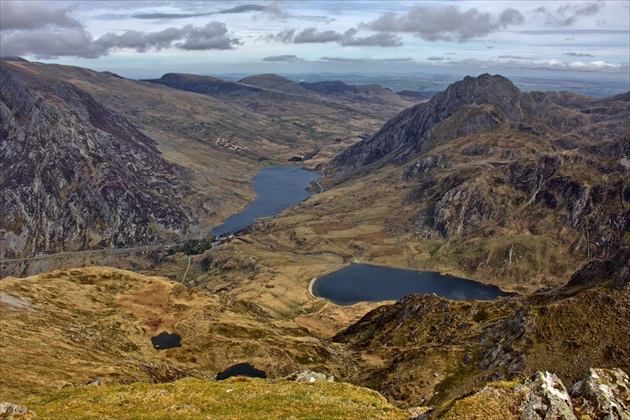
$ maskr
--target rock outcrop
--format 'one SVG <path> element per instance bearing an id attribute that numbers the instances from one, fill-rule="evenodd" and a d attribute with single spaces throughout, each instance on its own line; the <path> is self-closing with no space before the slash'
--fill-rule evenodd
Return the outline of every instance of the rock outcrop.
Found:
<path id="1" fill-rule="evenodd" d="M 627 374 L 620 369 L 608 369 L 590 368 L 581 381 L 574 384 L 571 388 L 570 393 L 576 404 L 576 408 L 583 414 L 593 418 L 603 418 L 613 420 L 626 420 L 630 419 L 630 382 Z"/>
<path id="2" fill-rule="evenodd" d="M 520 378 L 512 382 L 500 382 L 490 383 L 472 394 L 455 399 L 414 418 L 418 419 L 438 418 L 443 419 L 472 418 L 506 418 L 536 420 L 551 419 L 600 419 L 621 420 L 630 418 L 627 403 L 630 399 L 628 392 L 628 376 L 621 369 L 607 369 L 591 368 L 582 380 L 574 385 L 569 393 L 565 385 L 555 374 L 548 371 L 539 371 L 528 378 Z"/>

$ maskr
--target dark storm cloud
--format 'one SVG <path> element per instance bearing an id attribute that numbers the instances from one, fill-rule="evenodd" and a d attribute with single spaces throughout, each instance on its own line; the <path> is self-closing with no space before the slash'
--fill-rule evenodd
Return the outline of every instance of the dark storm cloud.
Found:
<path id="1" fill-rule="evenodd" d="M 577 57 L 594 57 L 596 56 L 586 53 L 582 53 L 569 52 L 561 54 L 563 55 Z"/>
<path id="2" fill-rule="evenodd" d="M 551 11 L 545 7 L 539 7 L 533 11 L 543 16 L 544 16 L 547 24 L 555 26 L 569 26 L 571 25 L 582 16 L 589 16 L 597 14 L 604 5 L 604 1 L 599 1 L 586 4 L 567 3 Z"/>
<path id="3" fill-rule="evenodd" d="M 357 37 L 358 29 L 352 28 L 343 33 L 330 30 L 320 32 L 315 27 L 307 28 L 296 34 L 296 29 L 285 29 L 277 34 L 268 34 L 260 38 L 265 41 L 274 41 L 286 43 L 306 44 L 309 43 L 325 43 L 336 42 L 343 46 L 369 46 L 392 47 L 401 45 L 401 40 L 393 34 L 389 33 L 378 33 L 363 37 Z"/>
<path id="4" fill-rule="evenodd" d="M 274 56 L 270 56 L 263 58 L 263 61 L 268 62 L 276 62 L 291 63 L 304 62 L 305 60 L 295 55 L 278 55 Z"/>
<path id="5" fill-rule="evenodd" d="M 375 31 L 386 32 L 396 32 L 411 33 L 427 41 L 436 41 L 440 40 L 464 42 L 468 39 L 482 37 L 509 26 L 523 23 L 524 19 L 521 13 L 514 9 L 507 9 L 496 15 L 480 12 L 475 7 L 462 12 L 458 6 L 440 6 L 436 7 L 430 6 L 416 5 L 407 14 L 400 14 L 389 12 L 370 22 L 362 24 L 362 26 Z"/>
<path id="6" fill-rule="evenodd" d="M 69 15 L 67 10 L 63 9 L 53 9 L 49 7 L 47 3 L 39 1 L 24 2 L 2 1 L 0 4 L 0 28 L 2 31 L 17 30 L 36 30 L 44 27 L 71 28 L 82 28 L 81 24 Z"/>

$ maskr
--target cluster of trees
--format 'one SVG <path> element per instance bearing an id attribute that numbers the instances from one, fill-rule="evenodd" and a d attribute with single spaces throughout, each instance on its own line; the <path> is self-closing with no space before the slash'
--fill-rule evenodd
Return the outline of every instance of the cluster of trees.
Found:
<path id="1" fill-rule="evenodd" d="M 187 241 L 183 243 L 170 248 L 168 251 L 169 255 L 180 252 L 184 253 L 188 255 L 195 255 L 203 253 L 206 250 L 212 248 L 212 244 L 217 240 L 214 236 L 209 238 L 201 239 L 192 239 Z"/>

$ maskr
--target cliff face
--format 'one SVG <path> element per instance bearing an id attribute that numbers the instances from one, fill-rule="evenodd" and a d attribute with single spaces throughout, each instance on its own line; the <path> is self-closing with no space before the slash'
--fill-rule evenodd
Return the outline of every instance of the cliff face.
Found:
<path id="1" fill-rule="evenodd" d="M 189 176 L 186 170 L 164 160 L 154 141 L 141 132 L 125 118 L 100 104 L 84 91 L 59 79 L 36 77 L 25 70 L 3 63 L 1 70 L 0 114 L 2 122 L 0 133 L 0 228 L 6 231 L 5 259 L 18 255 L 27 256 L 42 252 L 105 247 L 118 247 L 174 241 L 195 223 L 195 216 L 182 200 L 187 191 L 186 181 Z"/>

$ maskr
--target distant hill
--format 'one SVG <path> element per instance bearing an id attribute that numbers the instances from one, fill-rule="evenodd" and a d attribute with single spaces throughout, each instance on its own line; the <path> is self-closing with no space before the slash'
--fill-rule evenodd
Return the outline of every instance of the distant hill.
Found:
<path id="1" fill-rule="evenodd" d="M 288 93 L 300 95 L 306 95 L 309 93 L 299 85 L 287 78 L 273 74 L 267 74 L 261 75 L 252 76 L 239 80 L 239 82 L 247 85 L 256 86 L 262 88 L 276 90 Z"/>
<path id="2" fill-rule="evenodd" d="M 15 62 L 29 62 L 29 61 L 21 57 L 15 56 L 1 56 L 0 59 L 0 61 Z"/>

